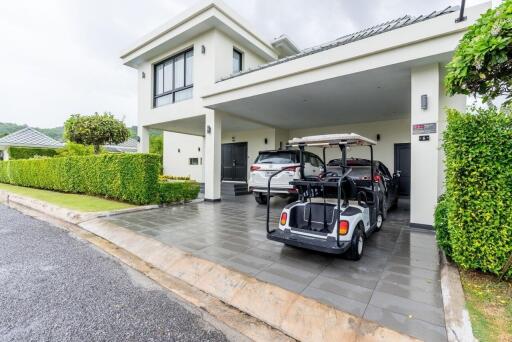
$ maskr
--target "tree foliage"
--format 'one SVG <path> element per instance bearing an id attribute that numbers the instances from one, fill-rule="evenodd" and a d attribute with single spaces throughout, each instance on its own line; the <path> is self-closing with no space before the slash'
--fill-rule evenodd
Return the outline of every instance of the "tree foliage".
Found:
<path id="1" fill-rule="evenodd" d="M 100 153 L 100 146 L 110 144 L 119 144 L 127 140 L 129 136 L 129 131 L 125 124 L 121 121 L 116 119 L 112 114 L 108 113 L 101 114 L 95 113 L 94 115 L 86 116 L 78 114 L 71 115 L 71 117 L 64 123 L 65 136 L 66 140 L 83 145 L 93 145 L 95 154 Z"/>
<path id="2" fill-rule="evenodd" d="M 485 103 L 501 95 L 507 96 L 507 102 L 511 101 L 512 79 L 512 0 L 505 0 L 500 6 L 494 9 L 490 9 L 479 18 L 475 24 L 471 25 L 459 44 L 451 61 L 447 66 L 447 74 L 445 80 L 445 85 L 448 95 L 460 94 L 473 95 L 481 95 Z"/>
<path id="3" fill-rule="evenodd" d="M 90 155 L 94 154 L 94 149 L 92 146 L 88 146 L 72 142 L 67 142 L 64 147 L 58 150 L 58 155 L 61 156 L 65 157 L 70 156 L 81 156 Z"/>

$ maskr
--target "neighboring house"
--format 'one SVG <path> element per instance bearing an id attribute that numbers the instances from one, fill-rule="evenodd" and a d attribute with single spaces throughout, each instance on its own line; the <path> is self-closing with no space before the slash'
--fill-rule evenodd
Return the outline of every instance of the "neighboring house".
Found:
<path id="1" fill-rule="evenodd" d="M 138 70 L 138 119 L 139 151 L 149 151 L 149 129 L 164 130 L 164 172 L 176 175 L 191 175 L 205 184 L 205 200 L 221 199 L 221 180 L 246 181 L 250 166 L 259 150 L 283 148 L 289 138 L 315 134 L 355 132 L 376 140 L 375 158 L 385 163 L 389 168 L 402 171 L 402 191 L 404 195 L 410 194 L 410 220 L 412 225 L 431 227 L 437 198 L 443 191 L 443 157 L 439 142 L 446 123 L 445 107 L 465 108 L 466 96 L 446 97 L 443 87 L 444 69 L 464 32 L 491 4 L 485 3 L 465 9 L 466 20 L 458 21 L 459 7 L 450 7 L 419 17 L 404 16 L 340 38 L 316 47 L 300 50 L 285 35 L 269 43 L 236 13 L 220 1 L 203 3 L 188 10 L 144 37 L 121 55 L 123 63 Z M 334 157 L 335 150 L 328 152 L 327 159 Z M 356 148 L 351 154 L 360 155 Z"/>
<path id="2" fill-rule="evenodd" d="M 0 139 L 0 160 L 9 160 L 9 147 L 47 148 L 58 148 L 63 147 L 62 143 L 32 128 L 27 127 L 10 134 L 1 138 Z"/>
<path id="3" fill-rule="evenodd" d="M 138 142 L 135 138 L 128 138 L 125 142 L 115 145 L 103 145 L 102 148 L 109 152 L 120 152 L 131 153 L 135 153 L 137 152 Z"/>

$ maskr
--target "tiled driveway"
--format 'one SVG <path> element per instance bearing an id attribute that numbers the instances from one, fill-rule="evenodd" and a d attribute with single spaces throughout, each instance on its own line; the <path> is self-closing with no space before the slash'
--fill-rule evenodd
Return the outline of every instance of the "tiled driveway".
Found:
<path id="1" fill-rule="evenodd" d="M 316 299 L 340 309 L 377 322 L 394 329 L 428 341 L 446 341 L 437 249 L 433 232 L 408 228 L 408 205 L 402 201 L 398 210 L 391 212 L 382 230 L 372 235 L 367 241 L 363 258 L 358 263 L 342 258 L 286 246 L 266 239 L 265 222 L 265 206 L 257 205 L 252 196 L 241 196 L 216 203 L 202 202 L 116 216 L 108 219 L 115 223 L 192 253 L 197 256 L 217 262 L 236 270 L 252 275 L 260 279 Z M 272 203 L 274 221 L 285 202 L 276 198 Z"/>

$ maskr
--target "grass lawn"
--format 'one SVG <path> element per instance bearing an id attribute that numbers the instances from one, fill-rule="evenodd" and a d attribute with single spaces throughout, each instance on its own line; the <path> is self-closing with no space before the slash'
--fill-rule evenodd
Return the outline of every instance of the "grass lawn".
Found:
<path id="1" fill-rule="evenodd" d="M 0 183 L 0 190 L 3 190 L 43 201 L 62 207 L 83 212 L 87 212 L 110 211 L 134 207 L 136 206 L 130 204 L 93 196 L 76 194 L 64 193 L 46 190 L 23 187 Z"/>
<path id="2" fill-rule="evenodd" d="M 473 271 L 461 271 L 461 279 L 465 294 L 467 307 L 470 314 L 473 331 L 476 338 L 483 342 L 491 341 L 512 342 L 512 281 L 506 281 L 498 282 L 495 276 L 488 275 Z"/>

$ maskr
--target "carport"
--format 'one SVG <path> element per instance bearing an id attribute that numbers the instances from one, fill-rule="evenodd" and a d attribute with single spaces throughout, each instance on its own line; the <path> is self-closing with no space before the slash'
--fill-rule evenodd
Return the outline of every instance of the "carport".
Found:
<path id="1" fill-rule="evenodd" d="M 251 196 L 240 196 L 235 198 L 226 198 L 219 202 L 204 202 L 180 205 L 148 211 L 119 215 L 107 219 L 111 222 L 185 251 L 264 281 L 317 300 L 338 309 L 379 323 L 392 329 L 429 341 L 446 341 L 443 305 L 440 284 L 438 253 L 433 232 L 408 227 L 408 201 L 402 201 L 397 211 L 391 212 L 382 230 L 367 239 L 365 253 L 360 261 L 356 262 L 339 257 L 286 246 L 266 239 L 265 222 L 265 206 L 256 206 Z M 272 203 L 272 221 L 276 225 L 281 207 L 287 202 L 276 198 Z"/>

